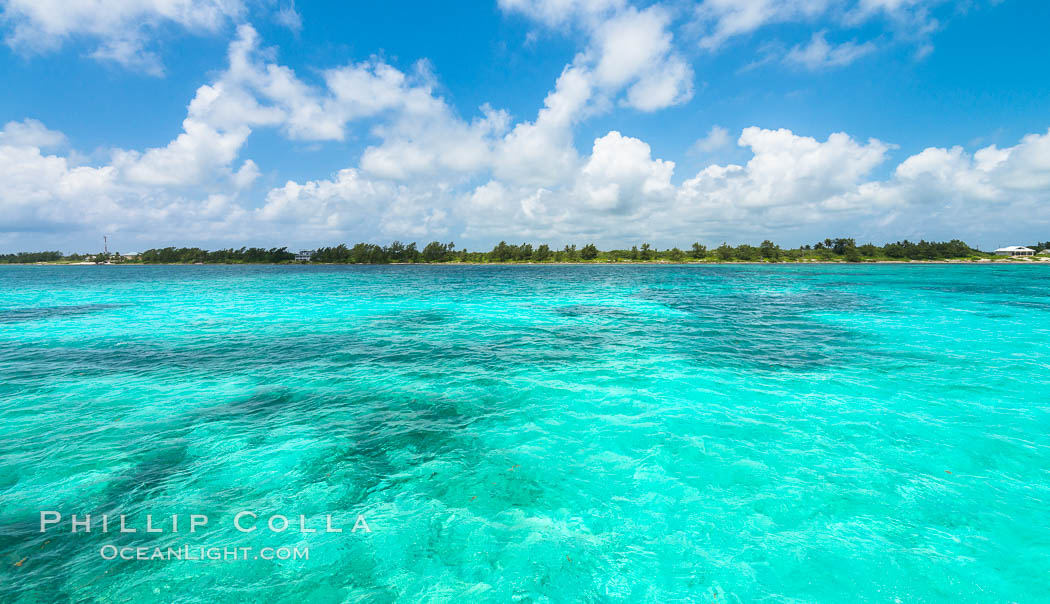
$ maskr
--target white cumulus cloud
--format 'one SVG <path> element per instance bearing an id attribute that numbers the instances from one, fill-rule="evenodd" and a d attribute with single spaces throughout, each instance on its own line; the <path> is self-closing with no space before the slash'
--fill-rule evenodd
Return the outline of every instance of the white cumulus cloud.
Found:
<path id="1" fill-rule="evenodd" d="M 785 57 L 785 62 L 802 66 L 812 70 L 817 70 L 825 68 L 846 66 L 860 58 L 875 51 L 876 47 L 872 42 L 858 43 L 852 41 L 834 45 L 828 43 L 826 39 L 826 31 L 814 33 L 807 46 L 794 46 Z"/>
<path id="2" fill-rule="evenodd" d="M 8 145 L 16 147 L 27 147 L 50 148 L 63 145 L 67 142 L 64 133 L 47 129 L 40 121 L 30 118 L 19 121 L 8 122 L 0 132 L 0 145 Z"/>
<path id="3" fill-rule="evenodd" d="M 6 40 L 13 48 L 39 52 L 55 49 L 74 36 L 86 37 L 98 41 L 92 56 L 114 62 L 155 75 L 163 74 L 163 65 L 156 53 L 148 48 L 152 32 L 162 25 L 174 24 L 192 32 L 214 32 L 224 24 L 244 13 L 245 7 L 241 0 L 0 0 L 3 11 L 0 17 L 9 29 Z"/>

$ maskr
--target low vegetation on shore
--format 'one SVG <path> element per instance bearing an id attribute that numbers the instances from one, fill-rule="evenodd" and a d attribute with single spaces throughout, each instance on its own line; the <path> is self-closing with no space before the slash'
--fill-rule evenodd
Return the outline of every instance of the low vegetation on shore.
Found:
<path id="1" fill-rule="evenodd" d="M 828 239 L 796 248 L 782 248 L 768 239 L 757 246 L 746 244 L 732 246 L 726 243 L 711 248 L 696 242 L 684 250 L 677 247 L 659 250 L 646 243 L 626 249 L 600 250 L 593 244 L 552 249 L 549 245 L 511 244 L 502 241 L 489 251 L 474 251 L 435 241 L 419 249 L 416 243 L 405 244 L 397 241 L 385 246 L 368 243 L 319 248 L 311 253 L 309 261 L 296 260 L 296 255 L 286 248 L 231 248 L 210 251 L 193 247 L 151 249 L 133 256 L 110 253 L 64 255 L 56 251 L 0 254 L 0 264 L 62 263 L 215 264 L 270 264 L 303 262 L 335 264 L 455 263 L 602 263 L 775 262 L 844 262 L 973 260 L 996 257 L 991 253 L 979 251 L 959 239 L 946 242 L 900 241 L 880 246 L 868 243 L 857 245 L 853 238 Z M 1050 241 L 1030 246 L 1037 250 L 1050 249 Z"/>

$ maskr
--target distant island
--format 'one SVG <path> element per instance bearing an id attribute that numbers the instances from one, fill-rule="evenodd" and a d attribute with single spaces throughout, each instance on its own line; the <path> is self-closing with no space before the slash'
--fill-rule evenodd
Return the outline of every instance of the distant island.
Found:
<path id="1" fill-rule="evenodd" d="M 626 249 L 599 250 L 594 244 L 568 245 L 561 249 L 552 249 L 549 245 L 511 244 L 502 241 L 489 251 L 473 251 L 456 247 L 454 243 L 429 242 L 420 250 L 416 244 L 397 241 L 385 246 L 369 243 L 345 244 L 294 253 L 285 248 L 265 248 L 247 247 L 210 250 L 193 247 L 169 247 L 147 250 L 139 254 L 101 253 L 65 255 L 57 251 L 0 254 L 0 264 L 296 264 L 413 264 L 618 263 L 838 262 L 977 261 L 1003 257 L 994 253 L 980 251 L 957 239 L 946 242 L 911 241 L 905 240 L 879 246 L 869 243 L 857 245 L 854 238 L 828 238 L 814 244 L 785 249 L 767 239 L 757 246 L 746 244 L 732 246 L 727 243 L 711 248 L 696 242 L 686 249 L 674 248 L 659 250 L 646 243 Z M 1045 257 L 1050 245 L 1048 241 L 1028 246 Z"/>

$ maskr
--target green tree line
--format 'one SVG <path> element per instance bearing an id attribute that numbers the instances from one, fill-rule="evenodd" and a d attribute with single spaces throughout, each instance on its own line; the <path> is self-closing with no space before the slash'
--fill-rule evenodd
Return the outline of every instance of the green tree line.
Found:
<path id="1" fill-rule="evenodd" d="M 167 247 L 159 249 L 151 249 L 144 252 L 137 258 L 139 262 L 149 264 L 195 263 L 216 264 L 262 263 L 271 264 L 293 261 L 294 255 L 285 247 L 268 249 L 251 247 L 232 248 L 209 251 L 199 248 L 183 248 Z"/>
<path id="2" fill-rule="evenodd" d="M 471 250 L 457 247 L 454 243 L 430 242 L 420 249 L 417 244 L 397 241 L 385 246 L 370 243 L 344 244 L 319 248 L 312 254 L 310 262 L 337 264 L 445 263 L 624 262 L 793 262 L 810 260 L 856 262 L 879 260 L 937 260 L 988 257 L 992 255 L 978 250 L 957 239 L 944 242 L 903 240 L 882 245 L 867 243 L 858 245 L 854 238 L 827 238 L 821 241 L 792 248 L 783 248 L 768 239 L 757 245 L 746 244 L 732 245 L 725 243 L 711 248 L 698 242 L 684 249 L 676 247 L 660 250 L 646 242 L 623 249 L 600 250 L 592 243 L 554 248 L 546 244 L 514 244 L 501 241 L 490 250 Z M 136 257 L 125 257 L 118 254 L 74 255 L 64 256 L 59 252 L 24 252 L 0 255 L 0 264 L 86 260 L 154 264 L 191 264 L 292 263 L 296 256 L 285 247 L 275 248 L 240 247 L 209 251 L 195 247 L 166 247 L 146 251 Z M 1038 251 L 1050 248 L 1050 241 L 1032 247 Z"/>
<path id="3" fill-rule="evenodd" d="M 369 243 L 345 244 L 317 249 L 311 257 L 311 262 L 341 264 L 438 263 L 645 262 L 737 261 L 770 262 L 816 260 L 858 262 L 868 260 L 930 260 L 972 258 L 987 255 L 958 240 L 944 242 L 912 241 L 905 240 L 879 246 L 872 244 L 857 245 L 853 238 L 830 238 L 795 248 L 782 248 L 768 239 L 757 245 L 744 244 L 733 246 L 726 243 L 711 249 L 698 242 L 683 250 L 677 247 L 660 250 L 645 242 L 627 249 L 600 250 L 592 242 L 582 246 L 568 245 L 557 249 L 545 244 L 499 242 L 490 250 L 472 250 L 456 247 L 455 243 L 429 242 L 421 250 L 417 244 L 397 241 L 385 246 Z M 290 262 L 295 257 L 284 248 L 265 250 L 254 248 L 208 252 L 195 248 L 166 248 L 144 252 L 139 260 L 146 263 L 199 262 L 207 263 L 270 262 Z"/>
<path id="4" fill-rule="evenodd" d="M 63 259 L 63 254 L 58 251 L 43 251 L 41 252 L 22 252 L 6 254 L 0 254 L 0 264 L 21 264 L 41 262 L 53 262 Z"/>

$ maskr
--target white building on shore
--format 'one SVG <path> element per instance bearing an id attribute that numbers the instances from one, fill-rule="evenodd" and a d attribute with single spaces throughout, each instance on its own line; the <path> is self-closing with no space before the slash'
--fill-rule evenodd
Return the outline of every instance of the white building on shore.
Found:
<path id="1" fill-rule="evenodd" d="M 295 261 L 300 262 L 309 262 L 315 252 L 314 250 L 300 250 L 295 256 Z"/>
<path id="2" fill-rule="evenodd" d="M 1035 250 L 1026 247 L 1014 245 L 1016 246 L 1008 246 L 996 249 L 994 254 L 1008 256 L 1031 256 L 1035 254 Z"/>

